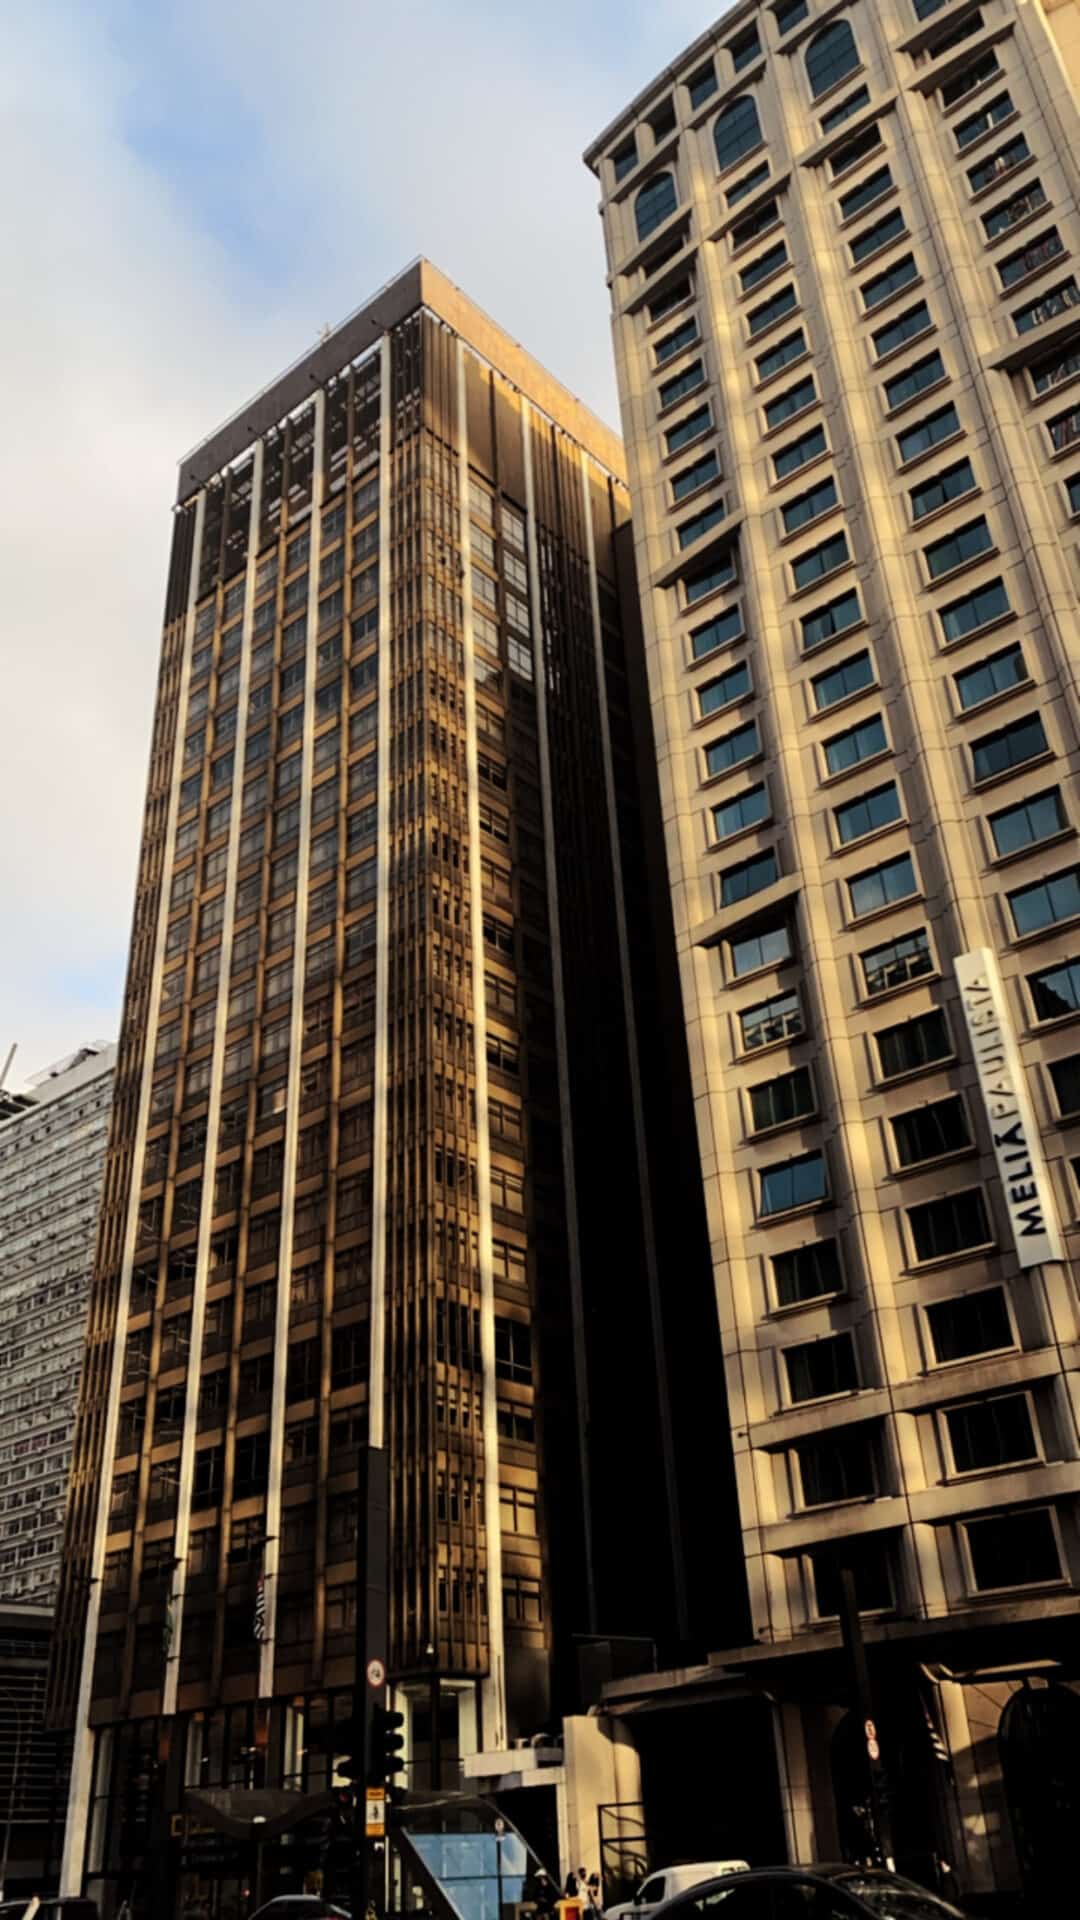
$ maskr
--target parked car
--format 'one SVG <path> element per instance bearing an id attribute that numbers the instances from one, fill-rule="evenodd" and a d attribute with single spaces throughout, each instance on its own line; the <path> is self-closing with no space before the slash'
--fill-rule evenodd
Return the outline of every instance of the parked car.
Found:
<path id="1" fill-rule="evenodd" d="M 658 1907 L 676 1896 L 719 1876 L 749 1871 L 748 1862 L 731 1860 L 677 1865 L 651 1873 L 642 1881 L 631 1901 L 614 1905 L 605 1909 L 605 1920 L 648 1920 Z"/>
<path id="2" fill-rule="evenodd" d="M 289 1894 L 275 1897 L 258 1909 L 251 1920 L 349 1920 L 348 1910 L 326 1899 L 322 1895 L 308 1894 Z"/>
<path id="3" fill-rule="evenodd" d="M 664 1903 L 658 1911 L 663 1920 L 965 1920 L 959 1909 L 918 1885 L 893 1873 L 844 1864 L 757 1869 L 707 1882 Z"/>
<path id="4" fill-rule="evenodd" d="M 78 1897 L 53 1896 L 42 1896 L 34 1912 L 34 1920 L 99 1920 L 99 1910 L 94 1900 Z M 23 1920 L 33 1904 L 30 1898 L 0 1901 L 0 1920 Z"/>

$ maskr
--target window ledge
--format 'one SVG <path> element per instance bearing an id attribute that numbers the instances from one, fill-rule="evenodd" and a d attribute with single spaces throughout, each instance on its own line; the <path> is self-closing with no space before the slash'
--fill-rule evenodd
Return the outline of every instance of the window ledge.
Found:
<path id="1" fill-rule="evenodd" d="M 786 1222 L 832 1208 L 836 1204 L 831 1192 L 821 1198 L 792 1207 L 778 1210 L 767 1214 L 755 1213 L 754 1225 L 758 1228 L 768 1228 L 779 1222 Z M 838 1397 L 848 1397 L 846 1392 L 843 1396 L 828 1396 L 833 1398 Z M 798 1402 L 791 1405 L 803 1405 L 808 1403 Z M 854 1389 L 847 1392 L 859 1391 Z"/>
<path id="2" fill-rule="evenodd" d="M 925 276 L 920 271 L 914 278 L 904 281 L 902 285 L 891 290 L 869 307 L 863 303 L 859 311 L 859 318 L 864 321 L 874 319 L 902 297 L 906 297 L 919 288 L 925 285 Z M 910 239 L 910 234 L 904 237 Z"/>
<path id="3" fill-rule="evenodd" d="M 890 249 L 903 243 L 912 241 L 911 231 L 906 227 L 897 234 L 877 246 L 872 252 L 861 257 L 857 263 L 852 256 L 851 272 L 860 272 L 869 264 L 884 257 Z M 867 210 L 862 208 L 859 218 Z M 853 245 L 852 241 L 848 243 L 849 247 Z"/>
<path id="4" fill-rule="evenodd" d="M 886 408 L 884 418 L 887 423 L 894 421 L 917 405 L 937 393 L 950 384 L 951 376 L 946 372 L 942 377 L 891 408 Z M 944 441 L 938 442 L 926 452 L 935 452 L 963 436 L 964 429 Z M 900 468 L 900 472 L 906 471 L 908 466 L 916 465 L 916 461 L 924 456 L 920 455 Z"/>
<path id="5" fill-rule="evenodd" d="M 864 62 L 860 60 L 857 65 L 847 71 L 818 94 L 814 95 L 810 103 L 810 111 L 816 115 L 826 103 L 837 98 L 849 84 L 867 76 L 867 69 Z M 820 25 L 820 18 L 815 18 L 812 23 L 816 27 Z"/>
<path id="6" fill-rule="evenodd" d="M 814 661 L 829 648 L 852 637 L 868 632 L 869 622 L 864 614 L 858 620 L 825 636 L 811 645 L 803 647 L 798 651 L 801 660 Z M 871 692 L 879 684 L 875 682 L 873 687 L 869 687 L 849 696 L 843 702 L 839 702 L 833 707 L 823 709 L 820 717 L 824 717 L 861 696 L 861 692 Z"/>
<path id="7" fill-rule="evenodd" d="M 1056 1464 L 1040 1454 L 1006 1462 L 997 1462 L 964 1470 L 953 1470 L 940 1478 L 938 1484 L 942 1486 L 963 1486 L 986 1477 L 1007 1475 L 1015 1470 Z"/>
<path id="8" fill-rule="evenodd" d="M 758 205 L 779 194 L 787 187 L 790 177 L 790 170 L 786 170 L 774 176 L 771 175 L 742 200 L 738 201 L 734 207 L 729 207 L 723 219 L 707 233 L 709 241 L 717 242 L 726 236 L 733 228 L 752 216 Z"/>
<path id="9" fill-rule="evenodd" d="M 703 345 L 702 337 L 699 332 L 693 340 L 687 342 L 662 362 L 654 362 L 649 370 L 651 377 L 655 380 L 671 378 L 678 368 L 679 362 L 689 355 L 701 349 Z M 688 394 L 682 398 L 691 398 L 693 394 Z M 709 384 L 706 379 L 703 385 Z"/>
<path id="10" fill-rule="evenodd" d="M 731 181 L 739 169 L 752 160 L 767 152 L 767 142 L 762 138 L 755 146 L 742 153 L 726 167 L 718 168 L 713 177 L 717 186 L 726 181 Z M 739 88 L 736 97 L 745 89 Z"/>
<path id="11" fill-rule="evenodd" d="M 815 1108 L 804 1113 L 792 1116 L 758 1129 L 747 1129 L 745 1140 L 747 1144 L 756 1145 L 763 1142 L 767 1143 L 786 1132 L 821 1121 L 822 1115 L 819 1109 Z"/>
<path id="12" fill-rule="evenodd" d="M 801 298 L 797 296 L 796 303 L 753 333 L 747 325 L 744 341 L 744 345 L 747 351 L 756 351 L 758 345 L 781 327 L 786 325 L 802 315 L 804 310 Z M 789 260 L 785 270 L 790 270 L 791 264 Z"/>
<path id="13" fill-rule="evenodd" d="M 821 526 L 834 515 L 845 513 L 845 502 L 840 498 L 838 493 L 837 497 L 830 505 L 790 532 L 781 531 L 780 546 L 787 546 L 805 536 L 808 532 Z M 783 507 L 779 509 L 781 517 L 781 529 L 783 526 Z"/>
<path id="14" fill-rule="evenodd" d="M 793 270 L 793 260 L 788 256 L 748 289 L 737 292 L 734 305 L 741 306 L 757 297 L 759 293 L 783 275 Z M 756 334 L 755 339 L 762 337 Z M 793 313 L 799 309 L 791 309 Z"/>
<path id="15" fill-rule="evenodd" d="M 865 202 L 851 214 L 838 221 L 838 231 L 846 236 L 855 225 L 869 212 L 879 207 L 891 197 L 899 193 L 899 187 L 896 181 L 890 179 L 890 183 L 870 200 Z"/>
<path id="16" fill-rule="evenodd" d="M 1036 207 L 1031 208 L 1013 223 L 993 236 L 984 236 L 984 245 L 988 252 L 995 252 L 1001 248 L 1002 244 L 1034 222 L 1052 216 L 1055 211 L 1055 204 L 1049 197 Z M 1069 256 L 1067 248 L 1061 256 L 1055 256 L 1063 259 Z"/>
<path id="17" fill-rule="evenodd" d="M 801 587 L 792 587 L 788 598 L 794 601 L 798 601 L 814 594 L 828 583 L 838 578 L 840 574 L 852 569 L 856 563 L 850 551 L 844 560 Z"/>
<path id="18" fill-rule="evenodd" d="M 745 629 L 716 644 L 707 652 L 686 661 L 686 670 L 694 674 L 714 664 L 733 647 L 742 643 L 748 638 Z"/>
<path id="19" fill-rule="evenodd" d="M 746 240 L 732 247 L 730 257 L 733 263 L 741 258 L 753 245 L 784 227 L 783 216 L 778 211 L 776 217 L 769 225 L 758 230 Z M 739 219 L 732 223 L 732 229 L 742 223 Z M 775 196 L 771 193 L 765 196 L 766 201 Z M 746 220 L 753 216 L 752 212 L 743 216 Z M 710 233 L 709 238 L 715 237 Z"/>
<path id="20" fill-rule="evenodd" d="M 903 1166 L 890 1162 L 889 1167 L 890 1179 L 902 1180 L 944 1167 L 964 1160 L 977 1158 L 979 1151 L 977 1143 L 973 1141 L 964 1146 Z"/>
<path id="21" fill-rule="evenodd" d="M 846 1288 L 839 1288 L 823 1294 L 812 1296 L 806 1299 L 785 1303 L 773 1303 L 768 1307 L 766 1317 L 770 1319 L 785 1318 L 794 1314 L 824 1305 L 831 1305 L 849 1298 Z"/>
<path id="22" fill-rule="evenodd" d="M 854 775 L 862 775 L 866 769 L 881 765 L 884 761 L 893 757 L 894 747 L 890 743 L 872 755 L 868 756 L 837 772 L 823 774 L 819 782 L 820 787 L 827 789 L 835 787 L 842 781 Z M 840 852 L 847 852 L 847 847 L 835 851 Z"/>
<path id="23" fill-rule="evenodd" d="M 897 463 L 896 471 L 898 476 L 903 476 L 913 471 L 941 452 L 957 445 L 966 438 L 967 430 L 962 424 L 957 430 L 941 440 L 937 441 L 906 461 Z M 910 403 L 903 403 L 889 418 L 895 417 L 904 411 Z M 936 383 L 935 388 L 927 391 L 937 391 L 943 383 Z"/>
<path id="24" fill-rule="evenodd" d="M 699 501 L 713 488 L 722 485 L 725 476 L 718 471 L 689 492 L 676 499 L 672 499 L 668 505 L 668 513 L 682 512 L 689 503 Z"/>
<path id="25" fill-rule="evenodd" d="M 1027 933 L 1013 935 L 1010 945 L 1016 948 L 1025 948 L 1051 938 L 1057 938 L 1060 933 L 1080 926 L 1080 914 L 1075 914 L 1058 921 L 1049 922 L 1045 926 Z"/>
<path id="26" fill-rule="evenodd" d="M 764 749 L 760 749 L 748 758 L 737 762 L 717 773 L 703 777 L 700 784 L 703 791 L 710 792 L 731 775 L 742 772 L 761 763 L 766 757 Z M 727 840 L 711 843 L 719 847 L 727 847 Z M 755 826 L 765 823 L 758 822 Z"/>
<path id="27" fill-rule="evenodd" d="M 939 653 L 948 654 L 960 647 L 996 631 L 1003 627 L 1016 621 L 1019 615 L 1013 607 L 1001 614 L 962 635 L 950 640 L 939 640 Z"/>
<path id="28" fill-rule="evenodd" d="M 1076 1022 L 1080 1017 L 1080 1006 L 1078 1008 L 1042 1021 L 1032 1020 L 1029 1024 L 1029 1032 L 1033 1037 L 1055 1032 L 1060 1028 L 1066 1027 Z"/>
<path id="29" fill-rule="evenodd" d="M 922 342 L 931 337 L 938 331 L 936 322 L 932 319 L 917 333 L 909 336 L 898 345 L 871 363 L 875 373 L 897 361 L 901 356 Z"/>
<path id="30" fill-rule="evenodd" d="M 894 1088 L 902 1087 L 917 1079 L 929 1074 L 954 1068 L 959 1064 L 958 1056 L 953 1052 L 938 1059 L 926 1061 L 888 1076 L 879 1075 L 873 1084 L 882 1091 L 890 1091 Z"/>
<path id="31" fill-rule="evenodd" d="M 950 1253 L 934 1256 L 922 1261 L 912 1258 L 908 1263 L 908 1271 L 918 1274 L 943 1270 L 954 1264 L 976 1259 L 983 1259 L 1000 1251 L 997 1243 L 994 1239 L 986 1242 L 956 1250 Z"/>
<path id="32" fill-rule="evenodd" d="M 902 897 L 894 901 L 886 902 L 881 906 L 861 915 L 855 916 L 849 914 L 846 924 L 853 931 L 861 930 L 864 926 L 872 924 L 901 908 L 905 908 L 925 900 L 925 890 L 920 886 L 914 893 Z"/>
<path id="33" fill-rule="evenodd" d="M 805 1027 L 798 1032 L 786 1035 L 751 1050 L 737 1049 L 733 1055 L 733 1063 L 740 1066 L 751 1065 L 760 1059 L 797 1045 L 809 1038 L 809 1030 Z"/>
<path id="34" fill-rule="evenodd" d="M 703 395 L 708 397 L 711 392 L 711 384 L 707 374 L 698 385 L 673 399 L 657 409 L 656 418 L 658 423 L 670 421 L 678 410 L 689 402 L 698 403 Z"/>
<path id="35" fill-rule="evenodd" d="M 972 780 L 971 791 L 979 795 L 992 790 L 1019 774 L 1028 772 L 1055 759 L 1057 756 L 1050 746 L 1039 753 L 998 772 L 978 780 Z M 1059 835 L 1054 838 L 1065 837 Z"/>
<path id="36" fill-rule="evenodd" d="M 1024 859 L 1036 854 L 1041 856 L 1044 850 L 1055 847 L 1076 837 L 1076 828 L 1070 824 L 1052 834 L 1003 855 L 994 855 L 988 863 L 992 871 L 1015 864 Z"/>
<path id="37" fill-rule="evenodd" d="M 1000 549 L 996 543 L 962 560 L 942 573 L 931 576 L 927 567 L 920 557 L 923 573 L 922 585 L 925 591 L 934 592 L 946 586 L 950 586 L 967 573 L 981 565 L 991 562 L 1000 557 Z"/>
<path id="38" fill-rule="evenodd" d="M 837 859 L 853 851 L 858 851 L 877 842 L 899 829 L 907 829 L 910 833 L 911 823 L 905 813 L 885 825 L 873 828 L 856 838 L 832 848 L 830 858 Z"/>
<path id="39" fill-rule="evenodd" d="M 812 350 L 806 346 L 803 351 L 763 378 L 754 380 L 753 391 L 756 396 L 776 384 L 793 370 L 804 366 L 807 361 L 812 359 Z M 778 428 L 768 429 L 770 433 L 778 431 Z"/>
<path id="40" fill-rule="evenodd" d="M 859 996 L 858 1005 L 863 1008 L 872 1009 L 918 987 L 932 984 L 942 978 L 940 968 L 935 964 L 931 969 L 873 994 L 863 991 Z"/>
<path id="41" fill-rule="evenodd" d="M 654 334 L 667 327 L 675 316 L 685 314 L 686 310 L 694 306 L 697 298 L 696 291 L 692 289 L 686 297 L 655 320 L 647 320 L 645 330 L 645 337 L 650 340 Z"/>
<path id="42" fill-rule="evenodd" d="M 916 519 L 912 518 L 909 523 L 911 533 L 921 534 L 923 528 L 930 526 L 941 519 L 951 510 L 961 506 L 965 506 L 982 494 L 983 490 L 981 483 L 977 482 L 962 493 L 955 495 L 930 512 Z"/>
<path id="43" fill-rule="evenodd" d="M 771 427 L 766 426 L 761 438 L 766 442 L 787 431 L 795 423 L 803 419 L 813 410 L 822 406 L 820 396 L 815 392 L 814 398 L 796 411 L 785 416 L 783 420 Z M 773 480 L 770 484 L 772 489 L 782 486 L 797 473 L 805 471 L 818 459 L 823 457 L 829 451 L 827 447 L 823 453 L 782 479 Z"/>
<path id="44" fill-rule="evenodd" d="M 756 833 L 765 831 L 767 838 L 771 829 L 775 828 L 775 820 L 771 808 L 769 814 L 745 826 L 739 828 L 729 835 L 721 839 L 711 839 L 706 846 L 706 856 L 727 855 L 734 846 Z"/>
<path id="45" fill-rule="evenodd" d="M 814 168 L 822 165 L 865 132 L 870 125 L 885 117 L 895 109 L 898 94 L 894 91 L 876 101 L 872 101 L 858 114 L 842 123 L 842 127 L 819 139 L 798 156 L 797 163 L 801 168 Z M 883 139 L 872 151 L 861 158 L 867 160 L 885 151 L 885 143 Z M 850 177 L 859 161 L 835 176 L 836 181 Z"/>
<path id="46" fill-rule="evenodd" d="M 709 424 L 691 439 L 681 444 L 677 449 L 662 456 L 660 463 L 662 468 L 668 468 L 684 458 L 687 452 L 692 449 L 701 447 L 705 440 L 717 432 L 714 419 L 710 419 Z"/>
<path id="47" fill-rule="evenodd" d="M 713 709 L 708 713 L 697 712 L 691 719 L 691 731 L 700 731 L 715 722 L 726 718 L 730 715 L 735 714 L 743 703 L 756 697 L 757 689 L 752 685 L 743 692 L 734 696 L 721 706 Z"/>
<path id="48" fill-rule="evenodd" d="M 1010 283 L 1007 287 L 999 282 L 996 292 L 997 297 L 1002 300 L 1010 300 L 1018 293 L 1030 287 L 1045 273 L 1059 270 L 1073 258 L 1071 249 L 1066 246 L 1061 251 L 1050 256 L 1033 266 L 1020 278 Z M 1028 331 L 1037 332 L 1041 329 L 1037 326 Z M 1040 214 L 1045 210 L 1039 209 Z"/>

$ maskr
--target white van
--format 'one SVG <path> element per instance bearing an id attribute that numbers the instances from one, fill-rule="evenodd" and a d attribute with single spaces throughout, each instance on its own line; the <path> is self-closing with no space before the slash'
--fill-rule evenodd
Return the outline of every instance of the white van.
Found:
<path id="1" fill-rule="evenodd" d="M 632 1900 L 605 1909 L 605 1920 L 646 1920 L 665 1901 L 698 1885 L 723 1875 L 749 1871 L 749 1864 L 741 1859 L 679 1865 L 648 1875 L 638 1888 Z"/>

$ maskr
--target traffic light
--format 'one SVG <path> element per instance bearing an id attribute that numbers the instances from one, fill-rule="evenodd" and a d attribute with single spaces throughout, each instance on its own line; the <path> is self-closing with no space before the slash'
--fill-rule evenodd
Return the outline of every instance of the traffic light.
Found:
<path id="1" fill-rule="evenodd" d="M 376 1706 L 372 1714 L 371 1762 L 368 1776 L 371 1784 L 393 1784 L 393 1776 L 404 1770 L 404 1761 L 401 1757 L 404 1746 L 404 1735 L 397 1730 L 404 1726 L 404 1713 Z"/>

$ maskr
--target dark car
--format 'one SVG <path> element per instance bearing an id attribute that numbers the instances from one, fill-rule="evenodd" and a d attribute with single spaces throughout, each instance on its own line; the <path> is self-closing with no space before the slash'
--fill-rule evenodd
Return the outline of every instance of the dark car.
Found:
<path id="1" fill-rule="evenodd" d="M 843 1864 L 758 1869 L 713 1880 L 658 1907 L 651 1920 L 766 1920 L 965 1920 L 959 1909 L 919 1886 L 893 1873 Z"/>
<path id="2" fill-rule="evenodd" d="M 99 1909 L 93 1900 L 80 1897 L 53 1896 L 42 1896 L 35 1912 L 35 1920 L 99 1920 Z M 33 1901 L 28 1897 L 0 1902 L 0 1920 L 23 1920 Z"/>
<path id="3" fill-rule="evenodd" d="M 251 1920 L 349 1920 L 347 1909 L 318 1895 L 289 1894 L 276 1897 L 258 1909 Z"/>

